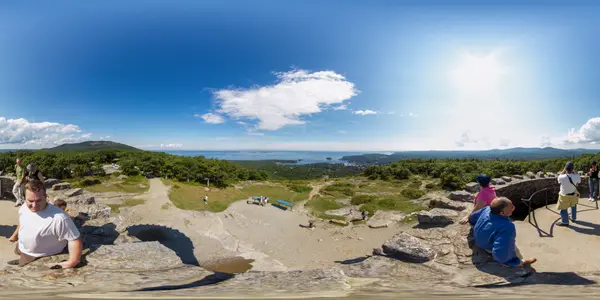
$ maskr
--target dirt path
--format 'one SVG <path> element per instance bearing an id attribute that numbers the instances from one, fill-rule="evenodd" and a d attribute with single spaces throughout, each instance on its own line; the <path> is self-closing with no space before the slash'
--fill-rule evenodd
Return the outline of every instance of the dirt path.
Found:
<path id="1" fill-rule="evenodd" d="M 320 183 L 316 184 L 311 184 L 312 189 L 308 196 L 308 199 L 300 202 L 296 204 L 296 206 L 295 210 L 301 213 L 306 214 L 311 212 L 305 208 L 305 204 L 309 201 L 312 200 L 313 196 L 320 195 L 320 190 L 329 185 L 333 184 L 336 181 L 328 181 Z"/>

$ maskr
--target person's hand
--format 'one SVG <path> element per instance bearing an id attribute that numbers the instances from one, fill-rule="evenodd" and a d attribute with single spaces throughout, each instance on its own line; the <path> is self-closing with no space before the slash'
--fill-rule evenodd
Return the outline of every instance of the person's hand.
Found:
<path id="1" fill-rule="evenodd" d="M 523 260 L 520 265 L 516 266 L 519 267 L 524 267 L 529 266 L 537 261 L 537 259 L 535 258 L 528 258 L 530 259 Z"/>
<path id="2" fill-rule="evenodd" d="M 469 216 L 465 216 L 464 218 L 459 221 L 459 223 L 464 225 L 464 224 L 468 223 L 469 219 Z"/>
<path id="3" fill-rule="evenodd" d="M 65 269 L 74 268 L 78 263 L 79 262 L 72 263 L 74 262 L 66 261 L 52 266 L 52 268 L 60 268 Z"/>
<path id="4" fill-rule="evenodd" d="M 18 241 L 18 236 L 12 236 L 9 238 L 9 242 L 14 243 Z"/>

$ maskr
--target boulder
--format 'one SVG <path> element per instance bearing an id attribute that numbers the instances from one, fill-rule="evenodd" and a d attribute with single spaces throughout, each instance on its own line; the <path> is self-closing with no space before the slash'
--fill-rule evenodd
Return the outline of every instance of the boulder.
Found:
<path id="1" fill-rule="evenodd" d="M 435 258 L 435 252 L 421 243 L 419 239 L 404 232 L 400 232 L 382 245 L 383 254 L 387 256 L 392 257 L 407 262 L 421 263 L 429 261 Z"/>
<path id="2" fill-rule="evenodd" d="M 0 272 L 0 279 L 3 284 L 3 293 L 7 293 L 6 288 L 11 287 L 17 288 L 21 292 L 29 290 L 54 290 L 55 292 L 68 293 L 74 288 L 82 288 L 97 291 L 101 289 L 110 289 L 125 291 L 160 286 L 185 284 L 215 274 L 197 266 L 183 264 L 175 252 L 155 241 L 112 245 L 104 245 L 98 248 L 84 250 L 83 257 L 84 264 L 80 268 L 59 270 L 51 270 L 49 267 L 67 259 L 69 254 L 64 254 L 41 258 L 21 268 L 14 266 L 7 266 L 7 271 Z M 36 298 L 31 295 L 25 298 Z"/>
<path id="3" fill-rule="evenodd" d="M 585 175 L 584 174 L 584 172 L 582 171 L 578 171 L 578 174 L 581 176 Z"/>
<path id="4" fill-rule="evenodd" d="M 93 197 L 88 197 L 90 198 L 85 198 L 82 200 L 82 204 L 89 205 L 95 204 L 96 202 L 95 203 L 95 198 Z"/>
<path id="5" fill-rule="evenodd" d="M 495 185 L 505 185 L 506 183 L 503 179 L 499 178 L 495 178 L 491 180 L 491 183 Z"/>
<path id="6" fill-rule="evenodd" d="M 521 175 L 513 175 L 514 178 L 522 180 L 523 179 L 525 178 Z"/>
<path id="7" fill-rule="evenodd" d="M 119 175 L 118 178 L 120 179 L 124 179 L 129 177 L 126 175 Z"/>
<path id="8" fill-rule="evenodd" d="M 360 206 L 349 206 L 334 210 L 330 210 L 325 212 L 325 214 L 330 215 L 336 216 L 345 217 L 347 221 L 363 220 L 362 219 L 362 214 L 360 210 Z"/>
<path id="9" fill-rule="evenodd" d="M 433 209 L 434 208 L 450 209 L 453 210 L 458 211 L 462 211 L 466 209 L 470 206 L 470 204 L 466 202 L 456 201 L 445 198 L 439 197 L 441 198 L 435 198 L 430 200 L 429 204 L 429 208 Z"/>
<path id="10" fill-rule="evenodd" d="M 64 183 L 60 183 L 53 185 L 52 190 L 67 190 L 72 188 L 71 184 L 67 182 L 62 182 Z"/>
<path id="11" fill-rule="evenodd" d="M 137 184 L 137 187 L 141 189 L 143 189 L 147 188 L 147 186 L 143 184 Z"/>
<path id="12" fill-rule="evenodd" d="M 479 191 L 480 187 L 478 183 L 476 182 L 472 182 L 465 185 L 465 190 L 471 193 L 477 193 Z"/>
<path id="13" fill-rule="evenodd" d="M 14 195 L 12 194 L 12 190 L 14 186 L 15 182 L 14 178 L 9 177 L 5 176 L 1 176 L 0 179 L 0 198 L 14 199 Z"/>
<path id="14" fill-rule="evenodd" d="M 60 183 L 61 182 L 57 179 L 51 178 L 44 180 L 44 184 L 46 189 L 50 189 L 55 185 Z"/>
<path id="15" fill-rule="evenodd" d="M 72 189 L 66 192 L 65 194 L 67 197 L 71 197 L 78 196 L 83 194 L 83 189 L 81 188 L 74 188 L 76 189 Z"/>
<path id="16" fill-rule="evenodd" d="M 367 225 L 371 228 L 383 228 L 398 222 L 402 220 L 406 217 L 404 214 L 390 211 L 377 211 L 372 217 L 367 220 Z"/>
<path id="17" fill-rule="evenodd" d="M 344 226 L 347 226 L 349 223 L 348 222 L 343 220 L 331 219 L 329 222 L 333 224 Z"/>
<path id="18" fill-rule="evenodd" d="M 419 224 L 426 225 L 446 225 L 454 223 L 454 218 L 458 217 L 458 213 L 454 210 L 438 208 L 435 208 L 429 211 L 423 211 L 416 213 Z"/>
<path id="19" fill-rule="evenodd" d="M 508 176 L 503 176 L 500 178 L 506 182 L 512 182 L 512 178 Z"/>
<path id="20" fill-rule="evenodd" d="M 547 172 L 546 175 L 546 176 L 552 178 L 557 176 L 555 174 L 551 172 Z"/>
<path id="21" fill-rule="evenodd" d="M 530 171 L 526 173 L 526 176 L 531 179 L 536 178 L 536 177 L 535 173 L 534 173 Z"/>
<path id="22" fill-rule="evenodd" d="M 467 202 L 472 202 L 474 199 L 474 195 L 466 191 L 462 190 L 463 191 L 454 191 L 450 193 L 449 197 L 451 200 Z"/>
<path id="23" fill-rule="evenodd" d="M 543 172 L 538 172 L 536 175 L 536 177 L 541 178 L 545 178 L 545 176 Z"/>

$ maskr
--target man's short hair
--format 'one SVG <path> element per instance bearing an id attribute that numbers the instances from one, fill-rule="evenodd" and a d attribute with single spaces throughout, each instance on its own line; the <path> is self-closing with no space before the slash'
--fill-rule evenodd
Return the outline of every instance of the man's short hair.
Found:
<path id="1" fill-rule="evenodd" d="M 29 191 L 34 192 L 39 192 L 43 191 L 44 192 L 46 191 L 45 188 L 44 182 L 41 181 L 37 179 L 32 179 L 34 180 L 28 180 L 26 185 L 26 189 Z"/>
<path id="2" fill-rule="evenodd" d="M 57 206 L 58 207 L 67 207 L 67 203 L 66 201 L 61 199 L 58 199 L 54 201 L 53 205 Z"/>
<path id="3" fill-rule="evenodd" d="M 507 207 L 512 203 L 511 200 L 505 197 L 499 197 L 492 201 L 492 202 L 490 206 L 490 212 L 497 215 L 499 214 Z"/>

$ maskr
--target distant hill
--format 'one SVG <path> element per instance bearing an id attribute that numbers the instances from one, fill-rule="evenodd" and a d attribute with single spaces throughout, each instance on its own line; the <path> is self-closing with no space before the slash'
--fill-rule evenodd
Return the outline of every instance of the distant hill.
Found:
<path id="1" fill-rule="evenodd" d="M 127 145 L 115 142 L 109 141 L 87 141 L 85 142 L 68 144 L 64 144 L 53 148 L 43 149 L 52 152 L 84 152 L 88 151 L 109 150 L 136 150 L 140 151 L 140 149 Z"/>
<path id="2" fill-rule="evenodd" d="M 341 157 L 341 160 L 351 163 L 360 164 L 384 164 L 409 159 L 438 159 L 447 158 L 466 159 L 470 158 L 490 160 L 498 159 L 499 160 L 532 160 L 573 157 L 583 154 L 595 154 L 600 152 L 600 150 L 592 149 L 560 149 L 547 147 L 545 148 L 521 148 L 499 149 L 476 151 L 412 151 L 398 152 L 391 154 L 367 154 Z"/>

